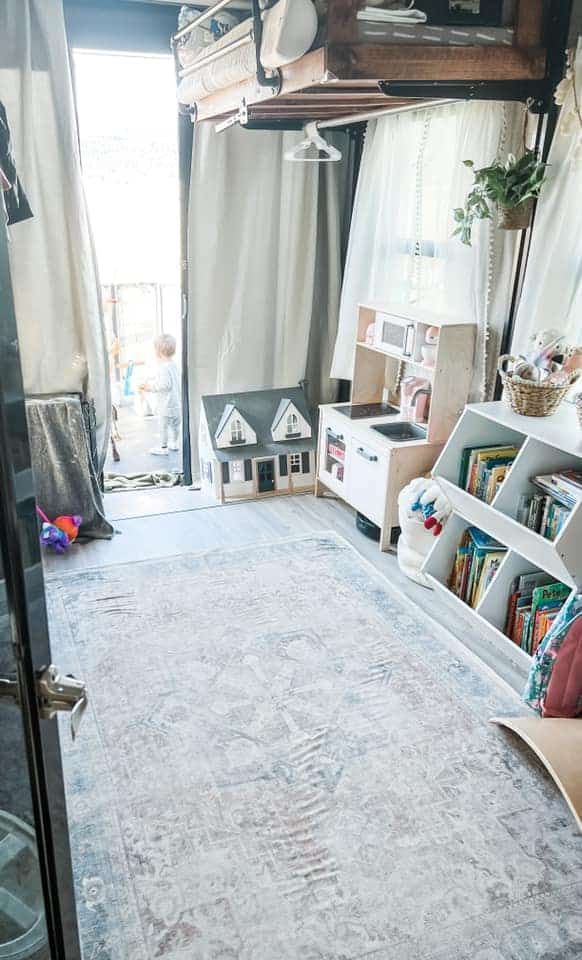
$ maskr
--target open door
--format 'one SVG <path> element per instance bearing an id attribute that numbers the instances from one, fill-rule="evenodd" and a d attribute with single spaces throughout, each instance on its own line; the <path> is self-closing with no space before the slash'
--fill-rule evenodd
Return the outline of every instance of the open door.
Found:
<path id="1" fill-rule="evenodd" d="M 65 709 L 77 723 L 86 700 L 84 686 L 73 678 L 61 677 L 51 664 L 43 579 L 17 335 L 10 280 L 6 228 L 0 225 L 0 960 L 81 960 L 79 944 L 56 713 Z"/>

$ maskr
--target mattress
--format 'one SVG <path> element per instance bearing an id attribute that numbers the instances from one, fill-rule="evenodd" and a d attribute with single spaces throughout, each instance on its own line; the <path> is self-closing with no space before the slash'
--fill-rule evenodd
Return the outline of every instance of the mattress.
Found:
<path id="1" fill-rule="evenodd" d="M 178 90 L 178 97 L 181 103 L 191 104 L 216 91 L 256 76 L 255 48 L 252 33 L 252 18 L 248 18 L 230 30 L 212 44 L 201 49 L 195 38 L 190 44 L 184 44 L 180 51 L 180 61 L 190 70 L 210 52 L 224 51 L 223 55 L 181 79 Z M 317 33 L 317 15 L 312 0 L 281 0 L 263 14 L 263 33 L 261 47 L 261 63 L 266 70 L 275 70 L 300 58 L 311 48 Z M 244 41 L 236 50 L 228 50 L 233 41 Z"/>
<path id="2" fill-rule="evenodd" d="M 512 28 L 498 27 L 431 26 L 424 24 L 410 26 L 374 21 L 374 8 L 365 8 L 357 13 L 360 39 L 370 42 L 391 44 L 450 45 L 495 45 L 509 46 L 513 44 L 514 32 Z"/>

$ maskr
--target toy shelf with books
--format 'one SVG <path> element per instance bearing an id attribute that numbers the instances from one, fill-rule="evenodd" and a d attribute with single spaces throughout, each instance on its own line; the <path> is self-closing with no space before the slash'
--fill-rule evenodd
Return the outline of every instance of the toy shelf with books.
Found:
<path id="1" fill-rule="evenodd" d="M 424 570 L 432 586 L 439 590 L 456 611 L 479 628 L 499 653 L 525 673 L 535 649 L 566 597 L 582 583 L 582 439 L 574 409 L 561 409 L 554 418 L 527 418 L 513 413 L 503 402 L 468 405 L 432 471 L 454 506 L 452 515 L 425 562 Z M 477 558 L 476 570 L 467 570 L 466 552 L 474 551 Z M 470 527 L 478 531 L 475 543 L 467 532 Z M 510 607 L 512 600 L 516 607 L 511 620 Z"/>
<path id="2" fill-rule="evenodd" d="M 553 539 L 524 524 L 523 507 L 528 498 L 543 494 L 538 484 L 539 480 L 565 475 L 582 478 L 582 438 L 574 409 L 565 411 L 571 418 L 571 430 L 564 430 L 565 417 L 561 409 L 556 424 L 553 418 L 528 418 L 513 413 L 502 402 L 468 405 L 434 467 L 433 474 L 441 483 L 455 510 L 470 523 L 509 546 L 537 567 L 570 586 L 582 582 L 582 485 L 577 497 L 573 483 L 570 495 L 570 509 L 561 514 L 561 526 L 546 531 L 554 535 Z M 503 450 L 507 453 L 515 448 L 515 459 L 507 457 L 503 479 L 494 490 L 492 485 L 467 484 L 467 473 L 473 456 L 483 458 L 482 477 L 487 477 L 487 462 L 503 466 Z M 480 497 L 484 492 L 494 493 L 490 503 Z M 499 454 L 498 458 L 488 461 L 483 459 L 494 454 Z M 567 448 L 558 445 L 567 440 Z M 489 472 L 500 471 L 498 467 L 493 467 Z M 531 434 L 529 429 L 535 429 L 536 437 Z M 497 410 L 500 419 L 493 419 Z"/>

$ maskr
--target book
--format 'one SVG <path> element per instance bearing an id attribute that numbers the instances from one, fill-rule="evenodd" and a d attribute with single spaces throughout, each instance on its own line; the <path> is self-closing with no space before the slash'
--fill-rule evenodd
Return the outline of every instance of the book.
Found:
<path id="1" fill-rule="evenodd" d="M 464 532 L 457 549 L 449 581 L 449 587 L 459 598 L 473 607 L 477 606 L 496 573 L 501 561 L 507 552 L 507 548 L 476 527 L 469 527 Z"/>
<path id="2" fill-rule="evenodd" d="M 506 476 L 509 467 L 508 464 L 503 464 L 490 468 L 488 472 L 489 476 L 487 482 L 484 499 L 488 504 L 492 503 L 500 487 Z"/>
<path id="3" fill-rule="evenodd" d="M 491 470 L 497 467 L 505 466 L 504 478 L 518 451 L 516 446 L 505 446 L 489 446 L 464 448 L 461 457 L 459 479 L 459 486 L 481 499 L 486 499 L 487 492 L 489 485 Z"/>
<path id="4" fill-rule="evenodd" d="M 538 571 L 533 573 L 525 574 L 515 577 L 511 584 L 504 631 L 505 635 L 512 638 L 514 633 L 516 613 L 519 599 L 523 600 L 522 606 L 530 601 L 532 597 L 534 588 L 551 583 L 551 577 L 544 572 Z"/>
<path id="5" fill-rule="evenodd" d="M 571 513 L 571 509 L 558 500 L 553 492 L 551 494 L 547 493 L 525 494 L 520 497 L 516 513 L 516 518 L 519 522 L 550 540 L 555 539 L 567 521 Z"/>
<path id="6" fill-rule="evenodd" d="M 569 587 L 559 582 L 554 582 L 549 584 L 536 587 L 533 591 L 532 595 L 531 616 L 523 636 L 521 646 L 529 653 L 533 653 L 534 626 L 538 611 L 545 609 L 559 609 L 565 601 L 571 592 Z M 538 645 L 544 637 L 540 637 L 538 629 L 537 641 Z"/>
<path id="7" fill-rule="evenodd" d="M 518 646 L 522 646 L 522 642 L 525 628 L 527 621 L 531 612 L 531 598 L 523 597 L 518 600 L 513 629 L 511 638 Z"/>
<path id="8" fill-rule="evenodd" d="M 500 553 L 490 553 L 484 558 L 480 576 L 479 578 L 475 596 L 472 606 L 478 606 L 488 587 L 492 581 L 502 561 L 504 555 L 501 551 Z"/>
<path id="9" fill-rule="evenodd" d="M 572 508 L 582 501 L 582 487 L 579 482 L 580 475 L 577 471 L 570 470 L 544 475 L 539 475 L 531 478 L 531 482 L 548 493 L 564 506 Z"/>

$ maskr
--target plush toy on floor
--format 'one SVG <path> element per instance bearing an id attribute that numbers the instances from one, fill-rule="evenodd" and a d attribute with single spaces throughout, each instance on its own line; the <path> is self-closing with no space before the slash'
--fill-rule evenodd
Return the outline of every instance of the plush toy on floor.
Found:
<path id="1" fill-rule="evenodd" d="M 428 582 L 422 572 L 422 565 L 434 542 L 434 537 L 439 535 L 451 512 L 451 506 L 438 483 L 430 478 L 421 477 L 414 480 L 403 489 L 399 496 L 399 522 L 401 533 L 397 548 L 399 566 L 406 575 L 422 585 L 427 586 Z"/>
<path id="2" fill-rule="evenodd" d="M 450 505 L 448 500 L 442 492 L 440 486 L 434 480 L 427 485 L 415 502 L 410 507 L 411 511 L 421 513 L 423 518 L 423 524 L 426 530 L 432 530 L 432 535 L 437 536 L 441 533 L 443 525 L 451 511 Z"/>
<path id="3" fill-rule="evenodd" d="M 82 517 L 78 515 L 61 515 L 51 522 L 43 511 L 37 506 L 37 512 L 42 522 L 40 537 L 40 541 L 41 545 L 53 550 L 56 554 L 61 554 L 65 552 L 77 538 L 80 526 L 82 522 Z"/>

